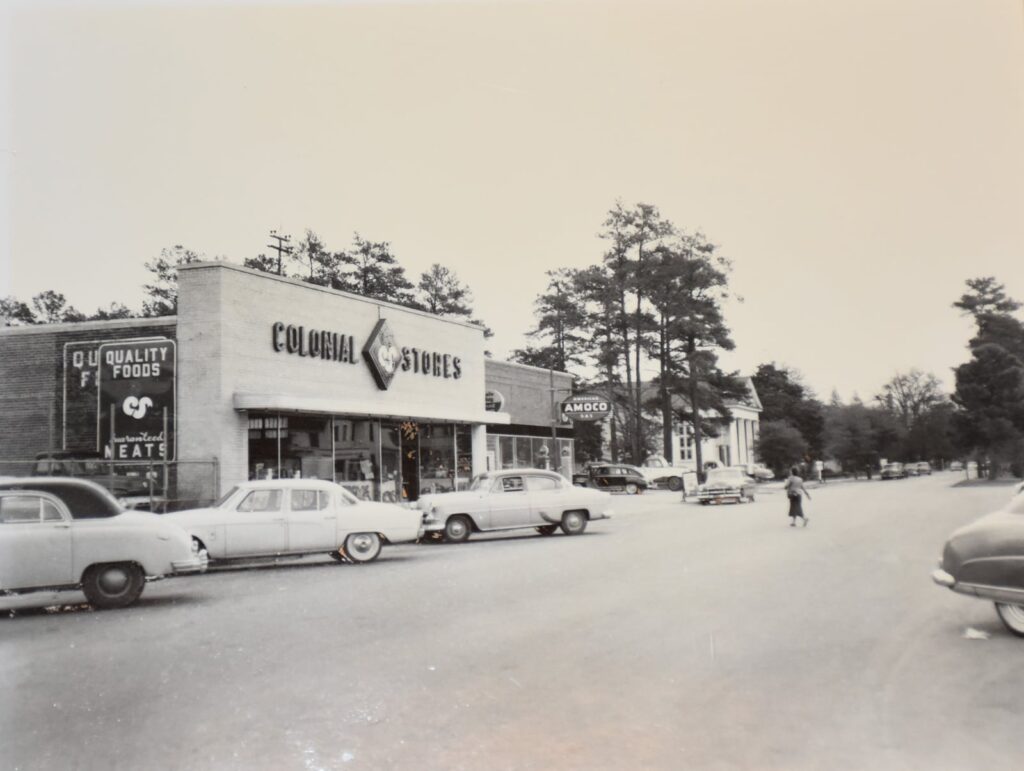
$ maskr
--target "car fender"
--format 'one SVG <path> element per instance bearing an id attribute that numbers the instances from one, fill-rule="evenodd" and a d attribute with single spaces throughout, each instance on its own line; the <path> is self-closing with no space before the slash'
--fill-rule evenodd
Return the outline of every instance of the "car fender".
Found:
<path id="1" fill-rule="evenodd" d="M 96 564 L 122 562 L 137 563 L 148 577 L 159 577 L 174 573 L 173 563 L 192 559 L 191 540 L 187 532 L 173 524 L 159 521 L 159 516 L 142 512 L 128 511 L 118 516 L 109 518 L 76 520 L 72 529 L 72 559 L 73 575 L 81 577 L 89 566 Z"/>

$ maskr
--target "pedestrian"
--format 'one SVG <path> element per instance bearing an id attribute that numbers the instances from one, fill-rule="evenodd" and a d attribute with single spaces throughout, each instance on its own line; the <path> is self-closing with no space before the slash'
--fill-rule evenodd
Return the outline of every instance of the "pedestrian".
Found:
<path id="1" fill-rule="evenodd" d="M 791 519 L 790 527 L 795 526 L 798 516 L 802 521 L 802 526 L 806 527 L 808 523 L 808 518 L 804 515 L 802 507 L 802 495 L 805 493 L 810 501 L 810 496 L 804 485 L 803 479 L 798 474 L 798 468 L 792 467 L 791 474 L 785 484 L 785 488 L 789 502 L 789 516 Z"/>

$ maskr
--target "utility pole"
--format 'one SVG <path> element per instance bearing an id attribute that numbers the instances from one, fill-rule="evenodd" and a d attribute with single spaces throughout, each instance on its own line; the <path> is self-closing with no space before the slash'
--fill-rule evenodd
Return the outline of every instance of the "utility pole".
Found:
<path id="1" fill-rule="evenodd" d="M 292 255 L 293 249 L 290 245 L 290 236 L 286 235 L 279 235 L 276 230 L 270 230 L 270 239 L 274 239 L 278 242 L 275 244 L 268 244 L 268 248 L 276 250 L 278 254 L 277 261 L 277 274 L 282 276 L 282 254 Z"/>

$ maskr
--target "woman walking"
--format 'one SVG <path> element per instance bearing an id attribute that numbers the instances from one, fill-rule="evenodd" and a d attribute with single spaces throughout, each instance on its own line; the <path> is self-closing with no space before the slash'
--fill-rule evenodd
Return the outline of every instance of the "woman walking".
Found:
<path id="1" fill-rule="evenodd" d="M 791 470 L 791 474 L 786 481 L 785 486 L 789 502 L 789 516 L 791 519 L 790 527 L 795 526 L 798 516 L 802 521 L 802 526 L 806 527 L 809 520 L 804 514 L 802 508 L 802 494 L 806 494 L 810 501 L 811 497 L 805 487 L 803 480 L 798 474 L 798 469 L 794 466 Z"/>

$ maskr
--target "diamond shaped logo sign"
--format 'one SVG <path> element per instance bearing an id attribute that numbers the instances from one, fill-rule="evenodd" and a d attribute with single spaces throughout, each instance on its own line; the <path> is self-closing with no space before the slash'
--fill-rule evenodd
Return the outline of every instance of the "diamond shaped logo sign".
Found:
<path id="1" fill-rule="evenodd" d="M 401 350 L 397 347 L 394 335 L 385 319 L 379 319 L 362 350 L 362 354 L 378 387 L 382 390 L 388 389 L 401 361 Z"/>

